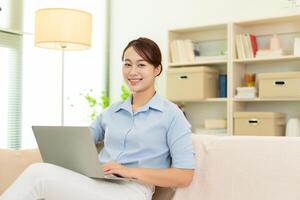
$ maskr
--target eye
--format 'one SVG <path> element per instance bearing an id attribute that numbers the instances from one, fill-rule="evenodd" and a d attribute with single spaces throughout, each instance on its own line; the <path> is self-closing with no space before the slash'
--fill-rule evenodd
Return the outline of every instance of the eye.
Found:
<path id="1" fill-rule="evenodd" d="M 124 65 L 123 63 L 124 67 L 131 67 L 131 64 L 129 63 L 124 63 Z"/>
<path id="2" fill-rule="evenodd" d="M 144 68 L 146 65 L 142 63 L 140 64 L 138 64 L 139 69 L 140 68 Z"/>

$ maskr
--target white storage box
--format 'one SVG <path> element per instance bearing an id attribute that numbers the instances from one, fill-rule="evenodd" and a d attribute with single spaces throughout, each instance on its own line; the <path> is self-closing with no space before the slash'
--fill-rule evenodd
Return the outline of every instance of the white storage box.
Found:
<path id="1" fill-rule="evenodd" d="M 283 72 L 277 73 L 279 72 L 275 73 L 263 73 L 258 75 L 259 87 L 259 97 L 263 99 L 264 98 L 300 98 L 300 72 Z"/>
<path id="2" fill-rule="evenodd" d="M 285 135 L 285 114 L 283 113 L 271 112 L 235 112 L 234 115 L 234 135 L 244 135 L 265 136 L 281 136 Z"/>
<path id="3" fill-rule="evenodd" d="M 213 98 L 217 97 L 218 93 L 218 70 L 209 67 L 199 66 L 196 67 L 169 68 L 167 72 L 167 98 L 172 101 L 195 101 L 202 100 L 208 98 Z"/>

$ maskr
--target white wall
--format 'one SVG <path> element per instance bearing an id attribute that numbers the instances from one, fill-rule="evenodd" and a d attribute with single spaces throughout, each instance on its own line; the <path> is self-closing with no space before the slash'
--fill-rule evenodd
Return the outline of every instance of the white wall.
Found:
<path id="1" fill-rule="evenodd" d="M 297 9 L 291 10 L 285 8 L 287 0 L 210 0 L 150 0 L 111 0 L 111 20 L 110 75 L 110 94 L 113 101 L 120 99 L 120 86 L 122 82 L 121 69 L 121 55 L 123 49 L 129 41 L 141 36 L 149 37 L 158 43 L 161 48 L 163 55 L 163 63 L 165 70 L 167 67 L 167 31 L 170 29 L 194 26 L 199 26 L 214 23 L 218 23 L 266 17 L 274 16 L 284 14 L 288 14 L 292 12 L 297 12 Z M 163 96 L 165 90 L 164 75 L 158 80 L 157 89 Z"/>
<path id="2" fill-rule="evenodd" d="M 88 92 L 99 98 L 101 91 L 106 90 L 106 83 L 105 76 L 106 72 L 105 65 L 104 39 L 105 35 L 105 0 L 77 0 L 75 1 L 65 0 L 29 0 L 24 0 L 24 6 L 23 31 L 27 33 L 34 33 L 35 11 L 42 8 L 70 8 L 83 10 L 91 13 L 93 17 L 92 32 L 92 47 L 84 51 L 69 51 L 65 53 L 65 60 L 64 64 L 65 74 L 64 78 L 65 82 L 64 93 L 65 98 L 64 111 L 64 124 L 68 126 L 87 126 L 90 122 L 89 115 L 90 109 L 87 102 L 81 94 L 86 94 L 91 88 L 95 92 Z M 25 34 L 23 38 L 23 107 L 22 148 L 32 148 L 35 144 L 35 140 L 31 128 L 32 125 L 60 125 L 61 113 L 61 52 L 47 49 L 36 48 L 34 45 L 34 34 Z"/>

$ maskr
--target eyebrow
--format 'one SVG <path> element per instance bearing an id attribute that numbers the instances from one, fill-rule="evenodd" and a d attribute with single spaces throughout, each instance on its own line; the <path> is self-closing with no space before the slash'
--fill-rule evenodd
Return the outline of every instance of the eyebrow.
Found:
<path id="1" fill-rule="evenodd" d="M 146 61 L 144 59 L 140 59 L 136 61 L 139 61 L 137 62 Z M 130 59 L 124 59 L 124 61 L 127 61 L 132 62 Z"/>

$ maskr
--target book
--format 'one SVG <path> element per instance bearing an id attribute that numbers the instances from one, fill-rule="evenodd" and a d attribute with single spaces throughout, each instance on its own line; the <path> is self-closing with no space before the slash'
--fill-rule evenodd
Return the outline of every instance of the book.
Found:
<path id="1" fill-rule="evenodd" d="M 236 46 L 237 55 L 239 59 L 248 58 L 254 58 L 256 57 L 257 49 L 257 45 L 256 36 L 252 35 L 254 34 L 244 33 L 246 34 L 238 34 L 235 36 Z"/>
<path id="2" fill-rule="evenodd" d="M 192 41 L 187 39 L 188 40 L 173 40 L 170 45 L 170 51 L 171 61 L 174 63 L 195 62 L 194 53 L 194 49 Z"/>
<path id="3" fill-rule="evenodd" d="M 242 37 L 243 39 L 245 58 L 252 58 L 252 55 L 250 43 L 250 37 L 249 39 L 248 34 L 243 34 Z"/>
<path id="4" fill-rule="evenodd" d="M 240 35 L 236 35 L 235 37 L 236 43 L 236 50 L 237 56 L 240 60 L 242 57 L 242 49 L 241 44 Z"/>
<path id="5" fill-rule="evenodd" d="M 255 36 L 251 34 L 249 34 L 251 46 L 251 50 L 253 54 L 254 59 L 256 57 L 257 49 L 258 51 L 257 44 L 256 36 Z"/>
<path id="6" fill-rule="evenodd" d="M 219 77 L 219 97 L 227 97 L 227 75 L 225 74 L 220 74 Z"/>
<path id="7" fill-rule="evenodd" d="M 235 98 L 240 99 L 249 99 L 256 98 L 257 96 L 257 91 L 256 87 L 238 87 L 236 88 L 237 94 L 236 93 Z"/>

